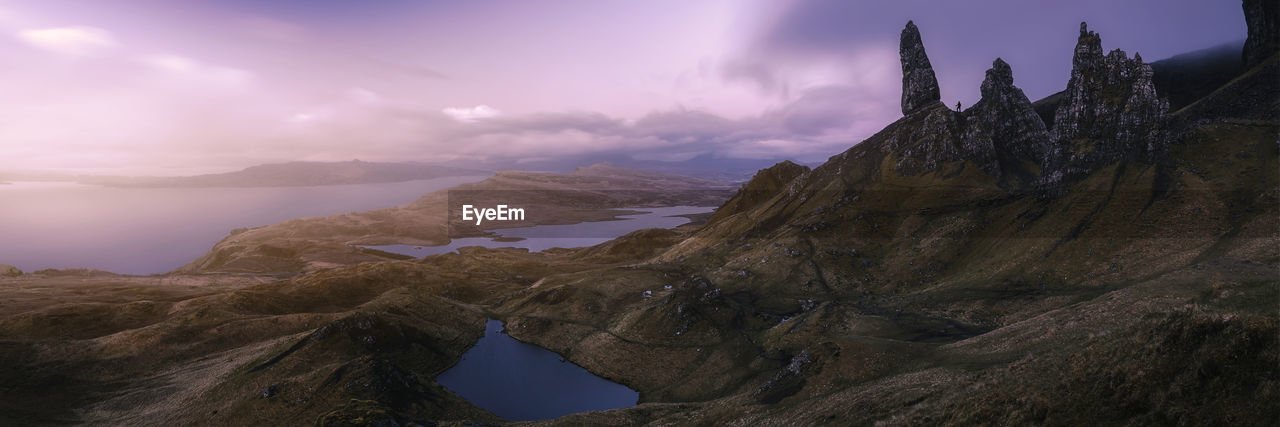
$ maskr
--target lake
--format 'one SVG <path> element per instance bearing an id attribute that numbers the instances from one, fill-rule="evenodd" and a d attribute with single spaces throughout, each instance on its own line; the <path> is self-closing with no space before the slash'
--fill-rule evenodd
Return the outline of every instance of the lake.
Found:
<path id="1" fill-rule="evenodd" d="M 268 225 L 296 218 L 322 216 L 398 206 L 411 202 L 426 194 L 465 183 L 483 180 L 488 176 L 462 176 L 392 183 L 301 187 L 236 188 L 118 188 L 55 182 L 18 182 L 0 186 L 0 264 L 11 264 L 27 272 L 48 268 L 91 268 L 129 274 L 153 274 L 171 271 L 203 255 L 235 228 Z"/>
<path id="2" fill-rule="evenodd" d="M 490 319 L 486 325 L 486 333 L 475 346 L 466 352 L 458 364 L 438 376 L 438 382 L 474 404 L 508 420 L 521 421 L 550 419 L 577 412 L 613 409 L 636 405 L 639 396 L 638 392 L 595 375 L 546 349 L 516 340 L 502 332 L 503 322 Z M 499 241 L 486 237 L 454 239 L 450 244 L 437 246 L 386 245 L 369 247 L 418 257 L 451 252 L 460 247 L 474 246 L 527 248 L 531 251 L 539 251 L 554 247 L 573 247 L 592 246 L 631 232 L 648 228 L 671 228 L 690 222 L 686 217 L 674 216 L 712 212 L 714 207 L 679 206 L 660 208 L 628 208 L 646 213 L 620 216 L 622 220 L 591 222 L 568 225 L 546 225 L 494 230 L 507 238 L 516 237 L 525 239 L 516 242 Z"/>
<path id="3" fill-rule="evenodd" d="M 503 238 L 523 238 L 518 241 L 498 241 L 488 237 L 474 237 L 454 239 L 447 245 L 431 246 L 399 245 L 364 246 L 369 248 L 416 257 L 454 252 L 458 248 L 472 246 L 525 248 L 535 253 L 553 247 L 567 248 L 593 246 L 635 231 L 650 228 L 673 228 L 689 222 L 688 218 L 677 216 L 712 212 L 714 207 L 677 206 L 653 208 L 625 208 L 629 210 L 646 212 L 641 214 L 618 216 L 623 220 L 589 222 L 567 225 L 548 225 L 492 230 Z"/>
<path id="4" fill-rule="evenodd" d="M 486 333 L 475 346 L 467 351 L 456 365 L 437 377 L 438 382 L 474 404 L 508 420 L 523 421 L 549 419 L 577 412 L 612 409 L 636 405 L 639 393 L 617 383 L 596 376 L 575 364 L 562 360 L 561 356 L 543 348 L 516 340 L 502 332 L 503 322 L 491 319 L 486 323 Z"/>

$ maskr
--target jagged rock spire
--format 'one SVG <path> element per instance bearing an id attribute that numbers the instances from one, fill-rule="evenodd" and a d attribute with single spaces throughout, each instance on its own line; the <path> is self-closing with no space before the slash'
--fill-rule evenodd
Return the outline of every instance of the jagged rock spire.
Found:
<path id="1" fill-rule="evenodd" d="M 974 107 L 967 122 L 972 126 L 972 130 L 966 132 L 966 139 L 979 141 L 986 140 L 997 152 L 1006 153 L 1004 157 L 1040 163 L 1049 148 L 1049 134 L 1030 101 L 1022 90 L 1014 85 L 1013 74 L 1010 65 L 998 57 L 986 72 L 986 76 L 980 88 L 982 98 Z"/>
<path id="2" fill-rule="evenodd" d="M 1066 91 L 1055 115 L 1053 134 L 1060 141 L 1076 138 L 1086 138 L 1113 141 L 1118 137 L 1130 136 L 1127 128 L 1150 125 L 1167 112 L 1167 104 L 1159 100 L 1155 92 L 1150 64 L 1143 63 L 1139 55 L 1131 60 L 1121 49 L 1115 49 L 1105 56 L 1102 54 L 1101 37 L 1096 33 L 1088 30 L 1086 23 L 1081 23 L 1079 37 L 1073 59 L 1073 67 Z"/>
<path id="3" fill-rule="evenodd" d="M 1101 45 L 1101 37 L 1095 32 L 1088 30 L 1087 26 L 1087 22 L 1081 22 L 1079 35 L 1073 58 L 1073 68 L 1078 68 L 1087 67 L 1103 57 Z"/>
<path id="4" fill-rule="evenodd" d="M 983 98 L 987 98 L 998 97 L 997 93 L 1000 89 L 1013 87 L 1013 80 L 1012 71 L 1009 65 L 999 57 L 993 63 L 992 68 L 986 71 L 986 76 L 980 88 L 981 92 Z"/>
<path id="5" fill-rule="evenodd" d="M 1088 173 L 1097 167 L 1121 159 L 1146 160 L 1163 150 L 1165 143 L 1159 124 L 1167 117 L 1168 103 L 1158 97 L 1152 79 L 1152 68 L 1137 55 L 1131 60 L 1120 48 L 1102 55 L 1101 37 L 1081 23 L 1079 39 L 1075 50 L 1070 80 L 1055 115 L 1051 132 L 1054 146 L 1042 168 L 1046 182 L 1055 183 Z M 1072 141 L 1090 141 L 1083 146 Z M 1078 153 L 1073 147 L 1082 147 Z"/>
<path id="6" fill-rule="evenodd" d="M 903 115 L 909 114 L 925 106 L 940 102 L 940 93 L 935 74 L 927 56 L 918 29 L 912 21 L 908 21 L 900 37 L 900 55 L 903 78 L 901 104 Z"/>
<path id="7" fill-rule="evenodd" d="M 937 169 L 948 163 L 962 162 L 976 166 L 985 173 L 997 179 L 1000 185 L 1016 187 L 1032 183 L 1034 172 L 1025 165 L 1041 163 L 1049 144 L 1049 135 L 1042 120 L 1023 91 L 1015 86 L 1011 66 L 1001 59 L 996 59 L 981 86 L 982 98 L 967 110 L 955 111 L 944 108 L 931 108 L 918 111 L 911 119 L 918 119 L 920 124 L 909 133 L 892 136 L 888 146 L 899 155 L 895 171 L 906 176 Z"/>
<path id="8" fill-rule="evenodd" d="M 997 179 L 1007 171 L 1018 169 L 1025 160 L 1038 165 L 1048 150 L 1048 130 L 1044 128 L 1044 121 L 1039 117 L 1023 89 L 1014 86 L 1014 71 L 1004 59 L 997 58 L 987 71 L 987 78 L 982 80 L 982 99 L 970 109 L 965 111 L 965 131 L 960 143 L 971 150 L 986 150 L 992 152 L 990 165 L 982 168 Z"/>

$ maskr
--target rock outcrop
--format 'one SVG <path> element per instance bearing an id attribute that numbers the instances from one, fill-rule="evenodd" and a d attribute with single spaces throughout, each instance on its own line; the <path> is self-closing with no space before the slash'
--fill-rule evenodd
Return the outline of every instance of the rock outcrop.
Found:
<path id="1" fill-rule="evenodd" d="M 1042 119 L 1038 116 L 1032 104 L 1023 91 L 1014 85 L 1011 67 L 998 57 L 987 72 L 981 87 L 981 100 L 965 112 L 966 129 L 964 138 L 971 146 L 989 146 L 1004 163 L 1027 161 L 1038 165 L 1049 148 L 1049 134 Z M 1009 169 L 1011 165 L 1005 164 L 1005 170 Z"/>
<path id="2" fill-rule="evenodd" d="M 954 161 L 972 164 L 1010 189 L 1030 184 L 1050 190 L 1120 160 L 1154 162 L 1167 148 L 1168 102 L 1157 95 L 1152 68 L 1137 54 L 1131 59 L 1119 48 L 1104 55 L 1100 36 L 1082 23 L 1073 61 L 1071 77 L 1054 110 L 1051 130 L 1022 90 L 1015 86 L 1010 65 L 997 57 L 981 85 L 981 100 L 965 111 L 951 111 L 938 100 L 936 79 L 928 62 L 915 25 L 909 22 L 902 34 L 903 101 L 904 122 L 889 135 L 885 149 L 896 154 L 894 171 L 909 176 L 932 171 Z"/>
<path id="3" fill-rule="evenodd" d="M 1026 165 L 1039 165 L 1049 147 L 1049 135 L 1043 122 L 1022 90 L 1014 86 L 1011 67 L 1001 59 L 996 58 L 981 87 L 982 98 L 970 108 L 961 112 L 948 109 L 939 102 L 933 104 L 917 126 L 903 126 L 899 132 L 891 136 L 887 147 L 899 155 L 895 172 L 906 175 L 913 175 L 937 169 L 944 163 L 965 162 L 972 164 L 998 180 L 1019 176 L 1025 178 L 1023 183 L 1035 181 Z M 904 82 L 904 94 L 909 90 Z M 1005 182 L 1017 186 L 1018 182 Z M 904 56 L 904 68 L 908 59 Z"/>
<path id="4" fill-rule="evenodd" d="M 1043 165 L 1043 182 L 1050 185 L 1091 172 L 1100 166 L 1122 159 L 1149 161 L 1165 148 L 1165 140 L 1161 126 L 1168 113 L 1168 102 L 1158 98 L 1152 79 L 1152 69 L 1137 53 L 1132 60 L 1119 48 L 1103 56 L 1100 36 L 1082 23 L 1073 61 L 1071 76 L 1055 115 L 1051 136 L 1053 144 Z"/>
<path id="5" fill-rule="evenodd" d="M 940 102 L 940 92 L 935 75 L 925 51 L 919 31 L 913 22 L 909 21 L 900 36 L 900 46 L 899 50 L 903 77 L 903 83 L 901 99 L 902 113 L 906 115 L 930 105 Z"/>
<path id="6" fill-rule="evenodd" d="M 1255 66 L 1280 50 L 1280 7 L 1280 0 L 1244 0 L 1242 5 L 1248 29 L 1248 36 L 1242 54 L 1246 68 Z"/>

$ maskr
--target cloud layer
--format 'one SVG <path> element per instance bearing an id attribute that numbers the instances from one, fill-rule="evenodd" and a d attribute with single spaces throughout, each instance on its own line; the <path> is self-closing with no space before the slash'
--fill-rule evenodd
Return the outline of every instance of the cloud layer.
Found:
<path id="1" fill-rule="evenodd" d="M 108 31 L 97 28 L 80 26 L 76 27 L 64 27 L 20 30 L 16 35 L 22 41 L 34 47 L 46 50 L 57 54 L 69 56 L 87 56 L 105 50 L 116 47 L 117 43 Z"/>
<path id="2" fill-rule="evenodd" d="M 607 156 L 676 161 L 697 158 L 820 160 L 848 148 L 898 117 L 897 33 L 908 18 L 919 22 L 947 102 L 974 103 L 983 72 L 996 55 L 1013 64 L 1018 83 L 1035 99 L 1065 86 L 1076 25 L 1085 18 L 1103 34 L 1105 47 L 1138 50 L 1151 59 L 1244 36 L 1237 4 L 1192 1 L 1174 8 L 1159 0 L 1049 4 L 1000 0 L 978 3 L 735 0 L 565 3 L 389 2 L 376 4 L 310 0 L 193 2 L 181 6 L 159 0 L 107 4 L 49 0 L 0 9 L 0 93 L 0 170 L 65 168 L 106 173 L 182 174 L 234 169 L 265 162 L 300 160 L 375 160 L 472 161 L 517 165 L 555 157 Z"/>

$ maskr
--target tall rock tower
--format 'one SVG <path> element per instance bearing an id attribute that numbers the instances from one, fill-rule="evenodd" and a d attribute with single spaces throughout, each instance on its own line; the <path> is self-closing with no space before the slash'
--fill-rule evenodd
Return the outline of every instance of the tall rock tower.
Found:
<path id="1" fill-rule="evenodd" d="M 909 20 L 900 37 L 900 56 L 903 76 L 901 104 L 903 114 L 906 115 L 934 103 L 940 102 L 940 93 L 935 74 L 925 51 L 918 28 Z"/>
<path id="2" fill-rule="evenodd" d="M 1122 50 L 1116 49 L 1104 55 L 1099 34 L 1089 30 L 1086 23 L 1081 23 L 1070 79 L 1056 112 L 1051 133 L 1054 146 L 1042 168 L 1044 181 L 1051 184 L 1087 174 L 1101 166 L 1122 159 L 1148 161 L 1164 149 L 1166 143 L 1161 124 L 1168 115 L 1168 102 L 1158 97 L 1152 79 L 1152 68 L 1136 53 L 1131 60 Z"/>

